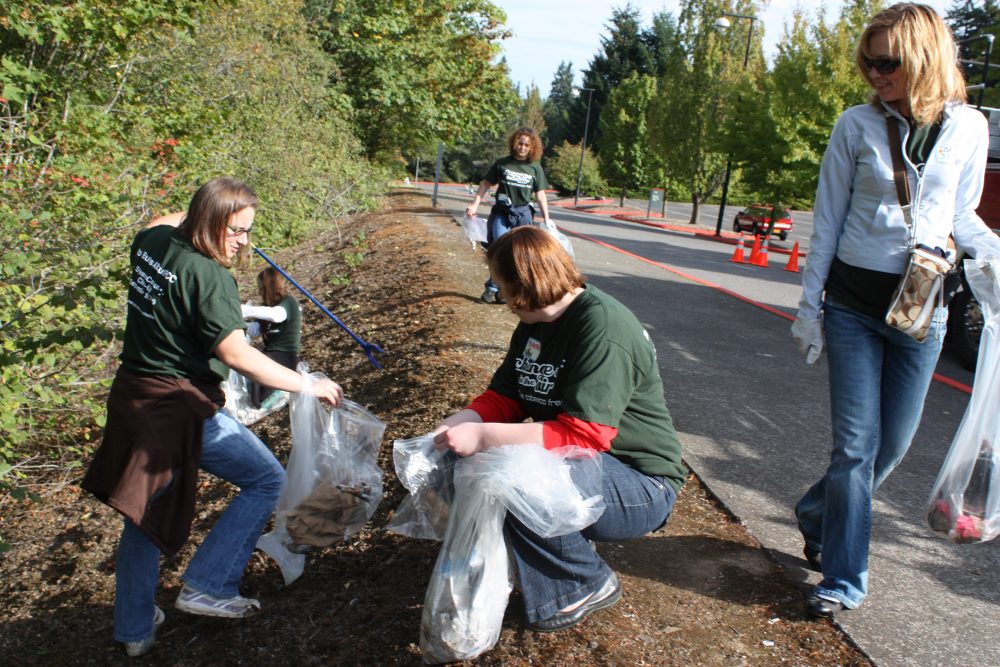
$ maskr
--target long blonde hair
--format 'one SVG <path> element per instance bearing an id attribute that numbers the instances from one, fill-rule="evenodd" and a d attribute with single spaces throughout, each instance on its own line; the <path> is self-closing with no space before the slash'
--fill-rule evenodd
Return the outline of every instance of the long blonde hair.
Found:
<path id="1" fill-rule="evenodd" d="M 966 102 L 965 79 L 959 67 L 956 45 L 951 31 L 936 12 L 927 5 L 906 2 L 893 5 L 874 15 L 860 38 L 854 57 L 862 76 L 869 85 L 874 86 L 864 62 L 871 36 L 884 30 L 887 36 L 890 50 L 900 59 L 912 117 L 921 126 L 936 122 L 948 102 Z M 872 98 L 872 103 L 879 107 L 879 100 L 876 93 Z"/>

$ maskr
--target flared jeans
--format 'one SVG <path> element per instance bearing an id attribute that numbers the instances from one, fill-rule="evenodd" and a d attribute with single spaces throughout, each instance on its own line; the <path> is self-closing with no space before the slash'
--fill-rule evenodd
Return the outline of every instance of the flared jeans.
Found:
<path id="1" fill-rule="evenodd" d="M 807 491 L 794 510 L 807 547 L 822 553 L 822 579 L 815 593 L 840 601 L 848 608 L 857 608 L 868 592 L 868 568 L 873 493 L 905 455 L 919 425 L 925 399 L 943 343 L 947 318 L 947 308 L 936 310 L 928 337 L 922 344 L 880 320 L 827 300 L 824 311 L 824 326 L 828 356 L 833 447 L 829 465 L 823 477 Z"/>

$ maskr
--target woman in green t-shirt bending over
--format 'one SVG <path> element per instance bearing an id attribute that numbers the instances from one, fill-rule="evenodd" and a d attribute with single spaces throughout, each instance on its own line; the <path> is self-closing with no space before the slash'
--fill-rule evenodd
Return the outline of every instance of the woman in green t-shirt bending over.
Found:
<path id="1" fill-rule="evenodd" d="M 516 228 L 494 241 L 487 253 L 489 267 L 510 309 L 520 319 L 504 360 L 487 389 L 466 408 L 442 421 L 435 431 L 435 445 L 464 457 L 494 446 L 539 443 L 550 449 L 574 444 L 601 452 L 603 472 L 603 496 L 608 508 L 597 522 L 580 532 L 549 539 L 536 535 L 508 513 L 504 529 L 506 541 L 515 556 L 528 627 L 542 633 L 573 627 L 592 612 L 615 604 L 622 593 L 618 578 L 592 547 L 589 541 L 619 541 L 636 538 L 664 525 L 687 473 L 681 460 L 681 447 L 665 402 L 654 346 L 640 322 L 624 305 L 586 282 L 558 241 L 544 230 L 532 226 Z"/>
<path id="2" fill-rule="evenodd" d="M 83 487 L 126 517 L 117 552 L 114 636 L 133 658 L 149 651 L 165 613 L 154 604 L 161 555 L 174 556 L 186 542 L 194 514 L 199 468 L 236 486 L 240 489 L 190 560 L 175 608 L 193 614 L 239 619 L 260 607 L 257 600 L 240 596 L 238 587 L 252 550 L 277 501 L 286 472 L 263 443 L 252 432 L 219 410 L 226 402 L 220 385 L 231 367 L 256 382 L 291 392 L 307 391 L 337 406 L 343 398 L 342 388 L 330 380 L 312 381 L 273 361 L 246 343 L 236 280 L 228 269 L 246 256 L 258 198 L 249 187 L 232 178 L 216 178 L 198 189 L 187 211 L 156 219 L 136 236 L 131 248 L 127 316 L 120 367 L 110 390 L 105 435 L 84 480 Z"/>
<path id="3" fill-rule="evenodd" d="M 246 331 L 252 339 L 262 334 L 264 344 L 263 351 L 266 356 L 286 367 L 294 370 L 298 364 L 302 330 L 302 311 L 296 299 L 288 293 L 288 281 L 273 267 L 266 267 L 257 276 L 258 289 L 263 301 L 264 306 L 242 305 L 242 313 L 245 318 L 252 318 Z M 287 394 L 268 386 L 252 382 L 250 388 L 250 400 L 252 407 L 266 409 L 275 405 Z"/>

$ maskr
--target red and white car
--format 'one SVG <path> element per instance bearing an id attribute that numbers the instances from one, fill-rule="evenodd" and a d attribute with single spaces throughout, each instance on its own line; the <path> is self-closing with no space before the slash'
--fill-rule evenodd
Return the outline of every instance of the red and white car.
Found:
<path id="1" fill-rule="evenodd" d="M 749 232 L 755 235 L 762 235 L 767 233 L 771 218 L 771 205 L 754 204 L 739 212 L 734 219 L 733 230 L 739 232 Z M 779 208 L 772 233 L 778 236 L 780 240 L 785 240 L 793 228 L 793 221 L 790 213 L 787 209 Z"/>

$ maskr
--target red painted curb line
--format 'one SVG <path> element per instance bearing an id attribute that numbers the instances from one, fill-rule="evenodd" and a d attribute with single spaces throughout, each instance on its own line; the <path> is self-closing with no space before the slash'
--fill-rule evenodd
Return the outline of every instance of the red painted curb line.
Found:
<path id="1" fill-rule="evenodd" d="M 793 322 L 795 318 L 779 310 L 706 280 L 697 277 L 667 265 L 635 254 L 618 247 L 596 239 L 581 233 L 563 229 L 562 232 L 578 237 L 646 263 L 674 274 L 692 282 L 708 287 L 787 320 Z M 972 388 L 966 384 L 934 372 L 933 378 L 945 385 L 968 394 L 972 393 Z"/>

